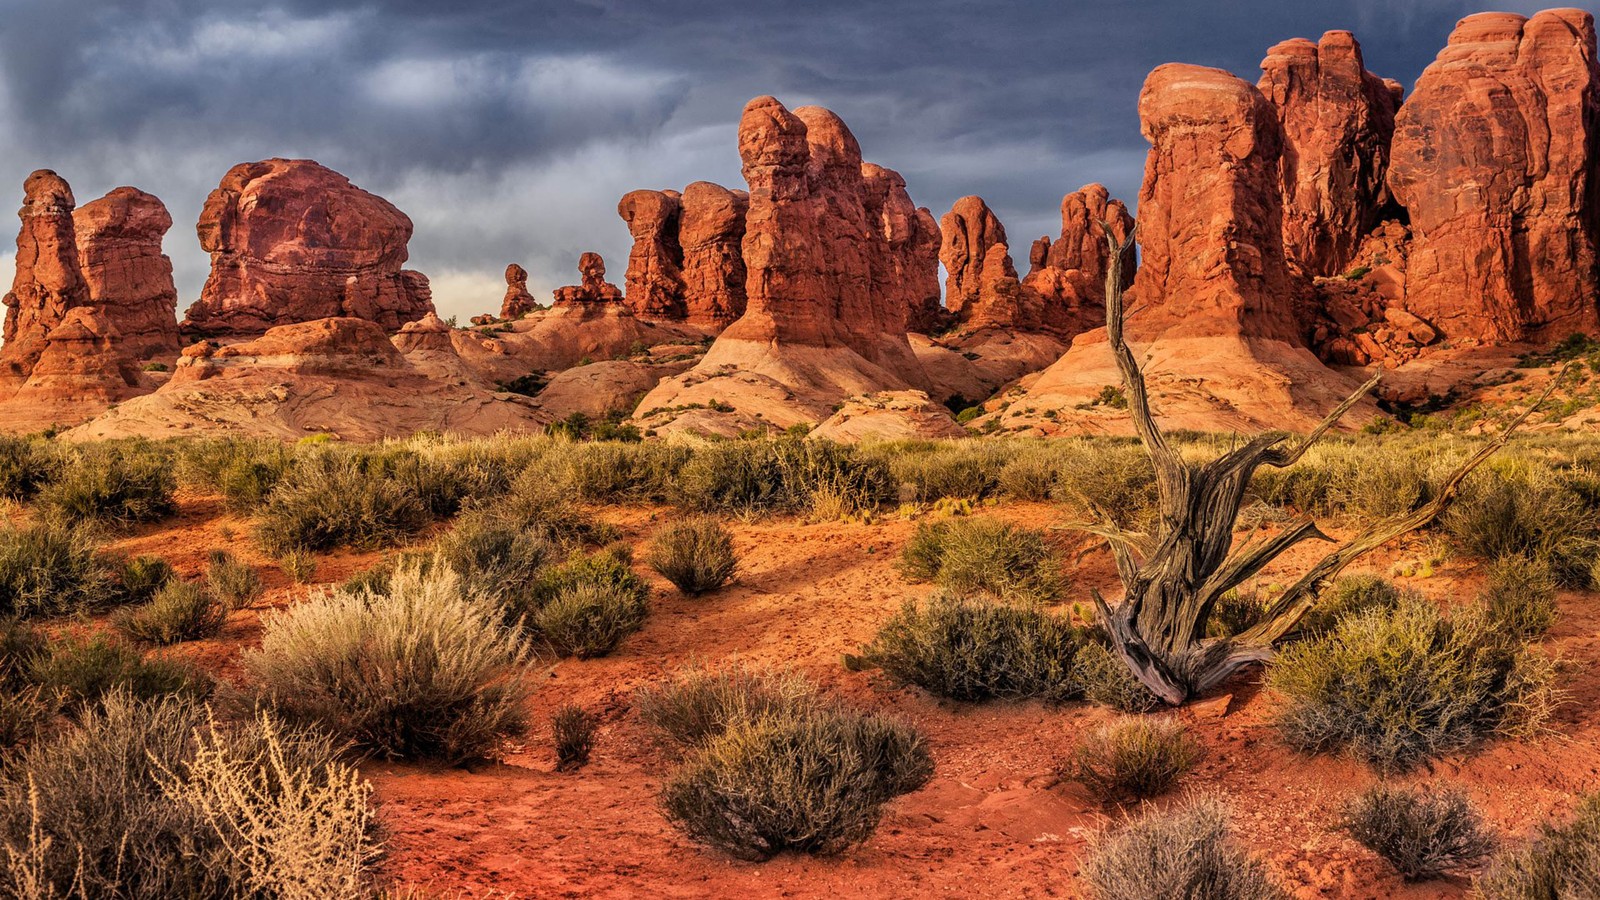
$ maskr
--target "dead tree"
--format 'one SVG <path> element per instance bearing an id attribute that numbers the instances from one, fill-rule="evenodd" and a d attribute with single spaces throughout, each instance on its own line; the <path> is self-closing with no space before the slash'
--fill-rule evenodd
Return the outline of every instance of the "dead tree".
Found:
<path id="1" fill-rule="evenodd" d="M 1266 610 L 1261 621 L 1234 637 L 1207 638 L 1207 623 L 1218 600 L 1294 546 L 1309 539 L 1332 542 L 1309 517 L 1300 518 L 1269 538 L 1233 548 L 1236 522 L 1253 474 L 1263 466 L 1282 468 L 1293 464 L 1379 382 L 1376 376 L 1340 404 L 1309 435 L 1294 441 L 1285 433 L 1265 433 L 1206 463 L 1190 463 L 1169 445 L 1152 414 L 1143 373 L 1124 337 L 1123 259 L 1133 246 L 1133 234 L 1121 241 L 1104 222 L 1111 260 L 1106 280 L 1106 327 L 1136 432 L 1153 465 L 1159 499 L 1158 519 L 1151 534 L 1129 532 L 1108 521 L 1082 528 L 1107 539 L 1126 593 L 1114 608 L 1096 590 L 1092 596 L 1114 651 L 1142 683 L 1167 704 L 1178 705 L 1215 687 L 1245 667 L 1271 658 L 1274 643 L 1292 630 L 1314 604 L 1319 589 L 1353 560 L 1393 539 L 1433 522 L 1453 500 L 1466 476 L 1503 445 L 1561 379 L 1557 377 L 1535 403 L 1444 480 L 1428 502 L 1409 512 L 1380 521 L 1323 557 Z"/>

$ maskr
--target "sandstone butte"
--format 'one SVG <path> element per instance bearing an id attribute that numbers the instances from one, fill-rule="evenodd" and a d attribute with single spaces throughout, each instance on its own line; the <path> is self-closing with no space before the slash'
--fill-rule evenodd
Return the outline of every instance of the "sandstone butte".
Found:
<path id="1" fill-rule="evenodd" d="M 864 160 L 856 138 L 833 112 L 760 97 L 745 106 L 737 137 L 747 191 L 697 181 L 681 190 L 633 190 L 617 206 L 633 241 L 622 289 L 608 282 L 598 254 L 579 259 L 579 284 L 559 289 L 549 310 L 532 301 L 521 266 L 508 266 L 501 315 L 465 331 L 434 318 L 425 277 L 403 269 L 412 223 L 390 204 L 311 161 L 271 160 L 234 167 L 209 199 L 197 229 L 214 270 L 182 328 L 225 340 L 258 337 L 272 325 L 359 320 L 396 335 L 384 371 L 440 381 L 533 419 L 631 406 L 646 429 L 730 432 L 832 419 L 839 435 L 951 432 L 939 404 L 989 403 L 979 426 L 1056 432 L 1125 430 L 1103 332 L 1103 276 L 1109 261 L 1099 222 L 1126 236 L 1134 219 L 1101 185 L 1088 185 L 1062 198 L 1060 234 L 1031 241 L 1021 278 L 1003 224 L 979 196 L 960 199 L 941 222 L 915 204 L 897 172 Z M 1309 426 L 1352 387 L 1350 365 L 1387 368 L 1390 400 L 1443 392 L 1525 345 L 1599 331 L 1600 77 L 1592 15 L 1558 8 L 1529 17 L 1495 13 L 1465 17 L 1406 98 L 1398 84 L 1366 70 L 1359 42 L 1347 31 L 1285 41 L 1267 50 L 1256 85 L 1221 70 L 1171 63 L 1149 74 L 1137 110 L 1149 148 L 1138 202 L 1141 257 L 1131 290 L 1130 338 L 1146 358 L 1157 405 L 1170 424 L 1212 429 Z M 45 170 L 28 178 L 1 360 L 8 395 L 79 397 L 84 415 L 161 380 L 129 371 L 129 360 L 172 358 L 175 298 L 160 240 L 171 220 L 154 197 L 123 187 L 77 211 L 67 182 Z M 325 372 L 288 360 L 330 356 L 312 339 L 302 351 L 196 349 L 156 397 L 260 367 L 288 395 L 361 367 L 342 363 Z M 521 401 L 496 391 L 536 372 L 550 395 Z M 1364 405 L 1346 422 L 1357 426 L 1377 412 Z M 337 346 L 362 344 L 342 325 Z M 210 403 L 238 398 L 213 390 Z"/>
<path id="2" fill-rule="evenodd" d="M 434 309 L 426 276 L 403 268 L 413 228 L 411 220 L 386 200 L 352 185 L 347 178 L 310 160 L 272 159 L 233 166 L 207 198 L 196 228 L 202 248 L 211 253 L 212 269 L 198 301 L 188 308 L 182 331 L 194 336 L 253 336 L 275 326 L 331 317 L 353 317 L 372 321 L 390 332 Z"/>

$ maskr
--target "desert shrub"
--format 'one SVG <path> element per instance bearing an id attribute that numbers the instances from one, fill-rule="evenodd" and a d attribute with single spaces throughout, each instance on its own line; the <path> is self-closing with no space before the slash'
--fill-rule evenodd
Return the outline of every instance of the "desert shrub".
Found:
<path id="1" fill-rule="evenodd" d="M 894 499 L 897 493 L 885 461 L 833 442 L 783 436 L 777 439 L 717 442 L 699 446 L 679 470 L 670 490 L 673 501 L 694 511 L 754 513 L 791 511 L 809 508 L 816 492 L 826 492 L 853 510 L 869 510 Z"/>
<path id="2" fill-rule="evenodd" d="M 564 445 L 561 455 L 560 477 L 580 496 L 587 500 L 611 502 L 630 501 L 658 501 L 667 499 L 678 471 L 693 455 L 686 445 L 660 442 L 640 443 L 594 442 Z"/>
<path id="3" fill-rule="evenodd" d="M 314 554 L 309 551 L 298 549 L 291 549 L 282 553 L 277 560 L 280 571 L 295 584 L 302 585 L 310 583 L 315 576 L 318 562 Z"/>
<path id="4" fill-rule="evenodd" d="M 556 752 L 558 770 L 580 767 L 588 762 L 592 751 L 597 721 L 594 716 L 575 704 L 566 704 L 557 710 L 552 718 L 552 737 Z"/>
<path id="5" fill-rule="evenodd" d="M 159 447 L 142 442 L 86 446 L 69 455 L 61 472 L 38 496 L 38 507 L 44 515 L 69 524 L 90 521 L 123 526 L 162 519 L 175 509 L 173 495 L 176 485 L 172 458 Z"/>
<path id="6" fill-rule="evenodd" d="M 481 509 L 484 517 L 561 547 L 568 547 L 583 543 L 602 543 L 615 537 L 615 531 L 611 527 L 596 521 L 575 503 L 570 491 L 535 466 L 531 466 L 516 477 L 506 494 L 496 502 Z"/>
<path id="7" fill-rule="evenodd" d="M 0 439 L 0 498 L 17 501 L 31 500 L 55 477 L 60 460 L 49 443 L 38 438 L 3 435 Z"/>
<path id="8" fill-rule="evenodd" d="M 910 577 L 931 580 L 955 592 L 983 591 L 1010 600 L 1045 602 L 1056 597 L 1065 586 L 1060 556 L 1039 531 L 987 518 L 961 519 L 921 524 L 902 554 L 902 571 Z"/>
<path id="9" fill-rule="evenodd" d="M 1078 695 L 1082 691 L 1073 666 L 1084 637 L 1066 620 L 1039 609 L 940 594 L 924 602 L 908 601 L 882 628 L 853 664 L 879 667 L 898 681 L 914 684 L 934 694 L 964 701 L 1034 697 L 1058 702 Z"/>
<path id="10" fill-rule="evenodd" d="M 1456 545 L 1468 554 L 1492 561 L 1516 556 L 1544 562 L 1560 584 L 1585 587 L 1600 544 L 1600 527 L 1593 504 L 1551 472 L 1525 464 L 1519 466 L 1498 466 L 1492 471 L 1481 471 L 1468 479 L 1459 496 L 1443 517 L 1443 525 Z"/>
<path id="11" fill-rule="evenodd" d="M 524 605 L 514 611 L 527 616 L 530 621 L 546 606 L 559 597 L 581 586 L 601 586 L 614 587 L 642 608 L 649 593 L 648 584 L 632 570 L 632 551 L 626 544 L 616 543 L 588 554 L 575 549 L 564 562 L 539 568 L 525 594 Z"/>
<path id="12" fill-rule="evenodd" d="M 304 459 L 277 484 L 260 510 L 256 536 L 263 549 L 277 555 L 293 550 L 324 551 L 341 547 L 371 548 L 389 545 L 424 528 L 432 519 L 427 505 L 401 483 L 363 467 L 360 460 L 345 454 L 325 452 Z"/>
<path id="13" fill-rule="evenodd" d="M 214 550 L 209 553 L 205 579 L 205 590 L 230 609 L 244 608 L 259 599 L 263 591 L 262 583 L 254 568 L 240 561 L 226 550 Z"/>
<path id="14" fill-rule="evenodd" d="M 1407 788 L 1378 784 L 1351 799 L 1342 811 L 1337 828 L 1390 863 L 1408 882 L 1438 878 L 1452 871 L 1474 868 L 1493 850 L 1494 838 L 1463 791 L 1425 786 Z"/>
<path id="15" fill-rule="evenodd" d="M 1188 898 L 1210 900 L 1281 900 L 1288 895 L 1271 881 L 1265 865 L 1242 849 L 1229 832 L 1226 808 L 1215 798 L 1199 796 L 1176 808 L 1153 810 L 1116 831 L 1101 836 L 1083 862 L 1082 874 L 1095 900 L 1150 900 L 1154 898 Z"/>
<path id="16" fill-rule="evenodd" d="M 736 722 L 696 753 L 673 775 L 661 792 L 660 803 L 667 817 L 695 839 L 740 858 L 758 860 L 786 851 L 833 854 L 866 840 L 876 828 L 886 801 L 924 785 L 932 773 L 932 760 L 923 741 L 913 728 L 879 717 L 827 706 Z"/>
<path id="17" fill-rule="evenodd" d="M 1058 766 L 1059 773 L 1079 783 L 1101 800 L 1113 802 L 1133 802 L 1160 795 L 1172 789 L 1200 758 L 1201 749 L 1181 723 L 1174 720 L 1132 716 L 1092 729 L 1083 736 L 1078 745 Z"/>
<path id="18" fill-rule="evenodd" d="M 1107 519 L 1121 528 L 1142 531 L 1148 527 L 1155 513 L 1157 499 L 1154 470 L 1142 448 L 1132 443 L 1109 443 L 1101 441 L 1077 442 L 1072 450 L 1061 454 L 1056 482 L 1056 492 L 1062 500 L 1077 507 L 1084 513 Z"/>
<path id="19" fill-rule="evenodd" d="M 1207 635 L 1213 637 L 1226 637 L 1240 634 L 1260 621 L 1267 609 L 1267 600 L 1250 589 L 1240 588 L 1225 592 L 1214 604 L 1207 622 Z"/>
<path id="20" fill-rule="evenodd" d="M 99 543 L 88 530 L 52 521 L 42 521 L 19 526 L 0 527 L 0 615 L 36 617 L 100 608 L 115 599 L 111 571 L 99 555 Z"/>
<path id="21" fill-rule="evenodd" d="M 0 618 L 0 751 L 5 751 L 29 740 L 44 729 L 56 711 L 56 705 L 31 678 L 32 661 L 45 647 L 44 637 L 28 623 L 16 618 Z"/>
<path id="22" fill-rule="evenodd" d="M 255 511 L 295 462 L 295 449 L 273 439 L 229 437 L 185 441 L 180 448 L 176 469 L 179 482 L 197 489 L 221 493 L 229 511 L 248 514 Z"/>
<path id="23" fill-rule="evenodd" d="M 1092 703 L 1127 713 L 1142 713 L 1154 711 L 1162 706 L 1162 701 L 1146 687 L 1112 651 L 1104 645 L 1095 641 L 1085 641 L 1079 650 L 1075 660 L 1075 675 L 1082 688 L 1084 698 Z"/>
<path id="24" fill-rule="evenodd" d="M 1447 619 L 1431 603 L 1409 598 L 1393 611 L 1370 610 L 1343 618 L 1329 635 L 1289 646 L 1269 669 L 1269 683 L 1286 698 L 1277 723 L 1291 746 L 1306 752 L 1346 752 L 1378 768 L 1404 770 L 1436 756 L 1470 746 L 1495 733 L 1514 733 L 1538 727 L 1549 711 L 1553 677 L 1548 662 L 1515 636 L 1499 630 L 1478 610 L 1467 610 Z"/>
<path id="25" fill-rule="evenodd" d="M 116 627 L 133 639 L 159 645 L 166 645 L 212 637 L 220 633 L 232 608 L 227 602 L 199 584 L 174 578 L 161 588 L 149 602 L 141 606 L 122 609 L 115 618 Z"/>
<path id="26" fill-rule="evenodd" d="M 459 573 L 471 591 L 480 592 L 501 606 L 522 612 L 531 612 L 531 593 L 538 582 L 540 572 L 557 555 L 554 545 L 539 533 L 526 530 L 495 516 L 467 514 L 435 544 L 436 561 Z"/>
<path id="27" fill-rule="evenodd" d="M 27 678 L 60 706 L 75 710 L 94 703 L 113 692 L 123 692 L 136 699 L 153 699 L 171 695 L 194 698 L 203 697 L 211 691 L 212 684 L 207 676 L 180 663 L 158 658 L 147 658 L 134 648 L 100 633 L 86 638 L 64 637 L 53 640 L 31 659 Z"/>
<path id="28" fill-rule="evenodd" d="M 1587 900 L 1600 896 L 1600 795 L 1589 795 L 1580 802 L 1575 817 L 1565 825 L 1543 824 L 1533 841 L 1523 845 L 1508 847 L 1496 855 L 1476 882 L 1477 891 L 1487 900 Z"/>
<path id="29" fill-rule="evenodd" d="M 1373 574 L 1362 573 L 1342 576 L 1318 592 L 1316 603 L 1299 622 L 1294 632 L 1298 636 L 1321 636 L 1333 630 L 1341 620 L 1351 615 L 1373 610 L 1392 612 L 1407 598 L 1416 595 L 1397 586 L 1393 582 Z"/>
<path id="30" fill-rule="evenodd" d="M 365 892 L 375 848 L 367 800 L 370 791 L 352 767 L 336 762 L 336 748 L 324 735 L 282 728 L 269 718 L 238 726 L 218 726 L 205 708 L 186 701 L 141 702 L 118 693 L 85 713 L 80 724 L 57 739 L 28 748 L 0 777 L 0 892 L 23 897 L 81 896 L 130 898 L 359 896 Z"/>
<path id="31" fill-rule="evenodd" d="M 507 737 L 525 731 L 523 703 L 530 689 L 525 672 L 532 655 L 525 639 L 503 624 L 501 613 L 490 601 L 466 589 L 460 577 L 447 568 L 404 565 L 394 572 L 385 591 L 329 592 L 265 618 L 261 647 L 244 653 L 241 663 L 276 707 L 293 720 L 319 722 L 338 737 L 390 758 L 438 758 L 453 762 L 494 754 Z"/>
<path id="32" fill-rule="evenodd" d="M 819 705 L 814 687 L 802 677 L 758 671 L 739 664 L 717 667 L 695 666 L 684 669 L 667 682 L 639 689 L 634 696 L 633 705 L 642 720 L 662 738 L 682 748 L 697 748 L 722 735 L 735 724 L 762 719 L 771 716 L 786 717 Z"/>
<path id="33" fill-rule="evenodd" d="M 1530 639 L 1543 635 L 1554 623 L 1557 614 L 1555 581 L 1547 565 L 1539 561 L 1509 556 L 1491 564 L 1481 598 L 1489 620 L 1511 633 Z"/>
<path id="34" fill-rule="evenodd" d="M 713 517 L 698 517 L 669 524 L 655 535 L 646 559 L 650 566 L 685 594 L 696 595 L 719 588 L 733 575 L 737 560 L 733 549 L 731 533 Z"/>
<path id="35" fill-rule="evenodd" d="M 575 656 L 582 659 L 604 656 L 616 648 L 624 638 L 641 627 L 648 613 L 648 606 L 638 594 L 614 583 L 583 582 L 562 590 L 535 614 L 533 623 L 539 635 L 559 654 Z"/>
<path id="36" fill-rule="evenodd" d="M 174 569 L 165 560 L 151 556 L 138 556 L 121 562 L 116 571 L 118 602 L 137 603 L 147 602 L 174 577 Z"/>
<path id="37" fill-rule="evenodd" d="M 998 489 L 1006 495 L 1015 499 L 1029 501 L 1041 501 L 1050 500 L 1055 490 L 1060 467 L 1056 456 L 1047 446 L 1031 446 L 1019 452 L 1002 466 L 997 475 Z"/>
<path id="38" fill-rule="evenodd" d="M 999 476 L 1011 456 L 1005 448 L 993 442 L 961 441 L 885 448 L 890 452 L 889 467 L 896 484 L 905 486 L 910 499 L 919 502 L 930 503 L 946 498 L 981 499 L 996 493 L 1000 485 Z"/>

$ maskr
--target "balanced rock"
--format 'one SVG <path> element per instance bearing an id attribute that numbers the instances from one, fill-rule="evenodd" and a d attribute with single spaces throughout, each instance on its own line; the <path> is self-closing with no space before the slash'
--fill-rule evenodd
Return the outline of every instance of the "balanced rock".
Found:
<path id="1" fill-rule="evenodd" d="M 1426 68 L 1397 116 L 1387 184 L 1408 211 L 1413 234 L 1404 306 L 1448 337 L 1500 341 L 1595 330 L 1600 207 L 1595 147 L 1600 146 L 1600 80 L 1593 15 L 1580 10 L 1558 8 L 1528 18 L 1510 13 L 1485 13 L 1462 18 L 1434 62 Z"/>
<path id="2" fill-rule="evenodd" d="M 81 271 L 89 290 L 89 302 L 104 313 L 105 319 L 120 334 L 122 350 L 136 359 L 174 358 L 181 348 L 176 315 L 177 297 L 171 261 L 162 251 L 162 241 L 173 222 L 163 203 L 157 197 L 132 187 L 121 187 L 77 209 L 73 215 Z"/>
<path id="3" fill-rule="evenodd" d="M 505 273 L 507 288 L 503 300 L 499 318 L 506 320 L 515 320 L 540 307 L 527 288 L 528 273 L 521 265 L 513 263 L 507 266 Z"/>
<path id="4" fill-rule="evenodd" d="M 1274 107 L 1283 132 L 1282 179 L 1284 249 L 1289 258 L 1311 276 L 1331 276 L 1344 272 L 1354 257 L 1363 236 L 1375 226 L 1389 198 L 1385 182 L 1395 118 L 1404 91 L 1396 81 L 1382 79 L 1365 69 L 1360 45 L 1349 31 L 1328 31 L 1317 43 L 1304 39 L 1289 40 L 1272 47 L 1261 65 L 1263 74 L 1257 86 Z"/>
<path id="5" fill-rule="evenodd" d="M 583 252 L 578 263 L 580 284 L 557 288 L 553 293 L 556 307 L 578 304 L 603 303 L 623 300 L 623 293 L 617 286 L 604 280 L 606 271 L 604 260 L 597 252 Z"/>
<path id="6" fill-rule="evenodd" d="M 718 331 L 742 315 L 746 307 L 746 270 L 742 249 L 749 198 L 747 192 L 728 189 L 710 182 L 698 181 L 687 186 L 682 194 L 678 240 L 682 251 L 683 305 L 688 323 Z"/>
<path id="7" fill-rule="evenodd" d="M 679 194 L 674 191 L 636 190 L 623 196 L 618 205 L 618 213 L 627 224 L 633 243 L 624 280 L 626 300 L 630 309 L 638 316 L 676 320 L 687 318 L 684 304 L 683 251 L 679 243 L 680 218 L 682 211 Z"/>
<path id="8" fill-rule="evenodd" d="M 13 289 L 5 296 L 4 344 L 0 349 L 0 370 L 14 391 L 31 373 L 45 347 L 48 334 L 64 321 L 68 310 L 89 303 L 89 288 L 80 270 L 73 216 L 75 201 L 69 184 L 52 170 L 39 170 L 31 174 L 24 183 L 25 199 L 19 214 L 22 223 L 17 242 Z"/>
<path id="9" fill-rule="evenodd" d="M 410 218 L 387 201 L 355 186 L 343 175 L 309 160 L 272 159 L 233 167 L 207 199 L 196 228 L 203 248 L 211 254 L 213 268 L 198 301 L 187 310 L 184 332 L 204 336 L 250 336 L 276 326 L 333 317 L 361 317 L 391 332 L 434 309 L 424 275 L 403 269 L 413 228 Z"/>

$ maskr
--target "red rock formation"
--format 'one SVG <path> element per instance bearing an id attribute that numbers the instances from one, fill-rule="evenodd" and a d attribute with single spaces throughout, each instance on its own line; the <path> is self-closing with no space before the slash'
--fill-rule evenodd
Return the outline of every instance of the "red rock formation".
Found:
<path id="1" fill-rule="evenodd" d="M 605 266 L 603 258 L 595 252 L 584 252 L 579 259 L 580 284 L 558 288 L 553 293 L 556 306 L 617 301 L 623 300 L 622 290 L 605 280 Z"/>
<path id="2" fill-rule="evenodd" d="M 104 312 L 106 320 L 121 337 L 123 351 L 136 359 L 175 356 L 181 348 L 176 315 L 177 298 L 171 261 L 162 251 L 162 242 L 173 221 L 159 198 L 132 187 L 118 187 L 103 197 L 84 205 L 73 214 L 78 256 L 90 303 Z"/>
<path id="3" fill-rule="evenodd" d="M 1596 247 L 1600 240 L 1600 192 L 1595 163 L 1600 154 L 1600 83 L 1593 16 L 1581 10 L 1548 10 L 1530 18 L 1504 13 L 1486 13 L 1462 18 L 1435 61 L 1427 67 L 1397 117 L 1388 185 L 1410 214 L 1413 239 L 1408 266 L 1405 308 L 1449 337 L 1507 340 L 1596 329 Z"/>
<path id="4" fill-rule="evenodd" d="M 1039 311 L 1027 308 L 1018 277 L 1010 256 L 1005 228 L 980 196 L 967 196 L 958 200 L 940 222 L 942 241 L 939 258 L 946 270 L 945 304 L 950 313 L 965 327 L 973 329 L 988 327 L 1011 328 L 1024 327 Z"/>
<path id="5" fill-rule="evenodd" d="M 741 252 L 749 197 L 744 191 L 731 190 L 709 182 L 700 181 L 687 185 L 681 197 L 682 210 L 678 238 L 682 251 L 683 304 L 688 323 L 719 330 L 745 313 L 747 269 Z"/>
<path id="6" fill-rule="evenodd" d="M 310 160 L 274 159 L 234 166 L 207 199 L 197 226 L 202 247 L 212 254 L 212 271 L 199 300 L 187 312 L 184 331 L 199 335 L 253 335 L 277 325 L 343 316 L 367 319 L 390 331 L 433 310 L 425 275 L 402 270 L 413 225 L 407 216 L 384 199 L 353 186 L 345 177 Z"/>
<path id="7" fill-rule="evenodd" d="M 681 320 L 687 316 L 684 303 L 683 252 L 679 242 L 681 208 L 680 195 L 674 191 L 636 190 L 623 196 L 618 205 L 618 213 L 627 224 L 633 242 L 625 277 L 625 298 L 630 309 L 639 317 Z"/>
<path id="8" fill-rule="evenodd" d="M 452 328 L 432 311 L 422 318 L 405 324 L 391 340 L 395 348 L 405 355 L 420 350 L 454 352 L 451 337 Z"/>
<path id="9" fill-rule="evenodd" d="M 903 177 L 897 171 L 865 162 L 862 167 L 866 191 L 866 210 L 869 222 L 882 242 L 882 251 L 874 254 L 872 292 L 887 308 L 895 311 L 894 324 L 901 329 L 928 331 L 930 325 L 936 325 L 942 312 L 938 269 L 941 235 L 938 224 L 929 209 L 917 207 L 910 197 Z"/>
<path id="10" fill-rule="evenodd" d="M 61 323 L 49 332 L 42 352 L 29 379 L 15 399 L 113 403 L 144 393 L 149 389 L 142 387 L 139 367 L 126 350 L 126 345 L 107 311 L 88 306 L 70 309 Z"/>
<path id="11" fill-rule="evenodd" d="M 499 318 L 506 320 L 515 320 L 540 307 L 527 288 L 528 273 L 522 266 L 512 263 L 507 266 L 505 273 L 507 288 L 502 305 Z"/>
<path id="12" fill-rule="evenodd" d="M 1359 45 L 1349 31 L 1328 31 L 1317 44 L 1300 38 L 1274 45 L 1262 63 L 1263 74 L 1257 86 L 1274 106 L 1284 134 L 1282 162 L 1284 252 L 1310 276 L 1332 276 L 1346 271 L 1364 235 L 1373 228 L 1388 197 L 1385 180 L 1395 115 L 1403 92 L 1398 82 L 1382 79 L 1366 70 Z"/>
<path id="13" fill-rule="evenodd" d="M 1064 196 L 1061 205 L 1062 230 L 1056 239 L 1040 238 L 1030 252 L 1030 272 L 1022 281 L 1023 289 L 1040 297 L 1039 321 L 1032 327 L 1067 339 L 1104 324 L 1104 283 L 1110 255 L 1101 222 L 1109 223 L 1118 238 L 1126 238 L 1133 228 L 1134 220 L 1120 201 L 1111 198 L 1106 188 L 1099 184 L 1090 184 Z M 1136 273 L 1136 261 L 1129 260 L 1126 275 L 1131 279 Z"/>
<path id="14" fill-rule="evenodd" d="M 7 308 L 4 326 L 4 345 L 0 349 L 0 367 L 14 389 L 31 373 L 45 347 L 47 335 L 63 321 L 69 309 L 89 303 L 89 289 L 80 270 L 73 219 L 75 200 L 67 182 L 51 170 L 38 170 L 25 179 L 25 202 L 19 213 L 23 225 L 17 239 L 16 268 L 13 289 L 3 299 Z"/>
<path id="15" fill-rule="evenodd" d="M 1284 255 L 1278 162 L 1283 140 L 1275 109 L 1255 87 L 1222 70 L 1170 63 L 1156 68 L 1146 80 L 1139 103 L 1142 132 L 1152 144 L 1139 201 L 1142 258 L 1134 286 L 1139 312 L 1130 318 L 1129 333 L 1141 339 L 1153 338 L 1169 327 L 1187 337 L 1233 335 L 1302 344 L 1295 305 L 1307 288 L 1290 274 Z"/>

